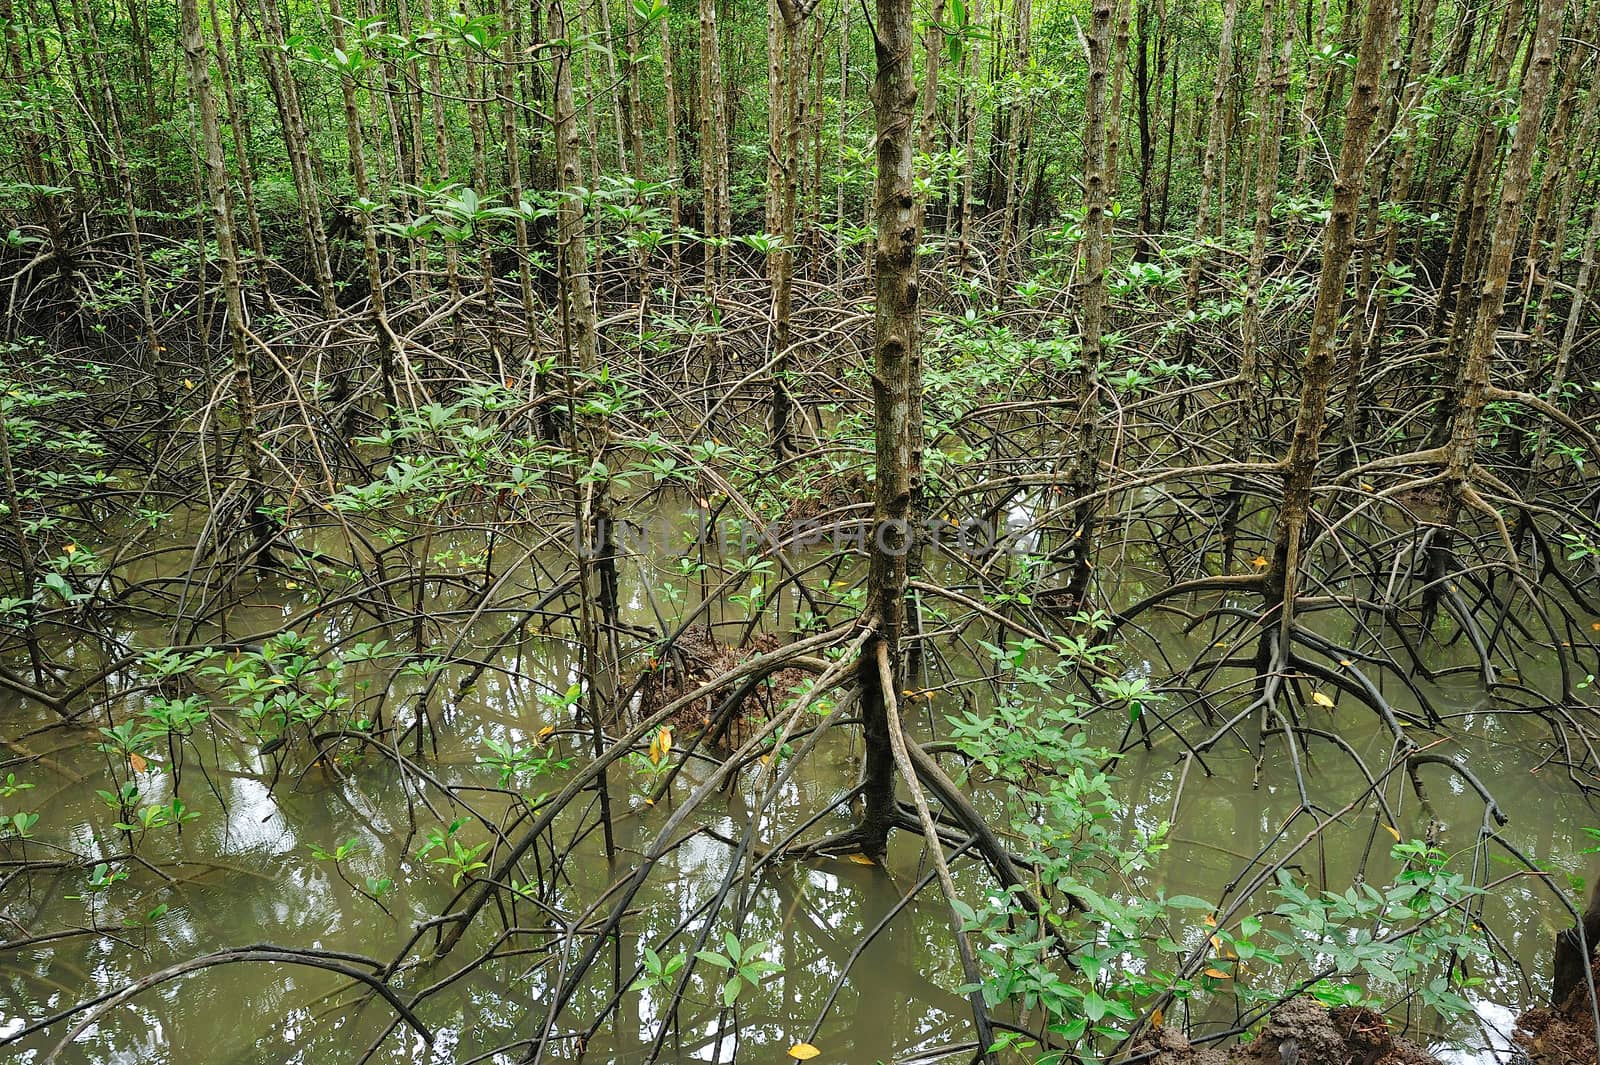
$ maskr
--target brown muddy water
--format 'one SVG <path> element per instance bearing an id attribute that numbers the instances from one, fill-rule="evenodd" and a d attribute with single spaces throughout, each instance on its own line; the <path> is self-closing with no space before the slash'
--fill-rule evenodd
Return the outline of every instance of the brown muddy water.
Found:
<path id="1" fill-rule="evenodd" d="M 0 701 L 8 757 L 35 757 L 18 774 L 35 787 L 0 807 L 41 811 L 33 840 L 10 844 L 0 874 L 5 939 L 50 931 L 76 932 L 24 950 L 0 949 L 0 1039 L 41 1016 L 207 951 L 260 943 L 351 952 L 388 960 L 455 896 L 448 871 L 416 857 L 423 831 L 459 815 L 430 790 L 431 810 L 388 758 L 337 766 L 262 755 L 241 730 L 208 729 L 185 754 L 181 791 L 196 820 L 143 837 L 122 881 L 95 893 L 80 862 L 129 851 L 97 789 L 112 788 L 109 755 L 94 749 L 94 730 L 33 732 L 51 723 L 48 711 Z M 752 897 L 742 938 L 764 940 L 785 970 L 742 998 L 735 1023 L 718 1029 L 711 987 L 683 1007 L 667 1061 L 779 1061 L 827 1009 L 814 1041 L 829 1062 L 912 1061 L 973 1037 L 945 909 L 935 889 L 922 894 L 852 959 L 860 941 L 925 873 L 920 839 L 897 833 L 886 869 L 837 860 L 791 863 L 770 871 Z M 569 953 L 528 952 L 469 974 L 429 1000 L 420 1012 L 438 1036 L 432 1049 L 402 1026 L 380 1001 L 350 1009 L 350 984 L 332 973 L 283 965 L 232 964 L 189 974 L 116 1005 L 60 1052 L 60 1062 L 195 1065 L 356 1062 L 465 1062 L 529 1034 Z M 1271 746 L 1258 774 L 1254 753 L 1226 740 L 1208 757 L 1212 775 L 1184 763 L 1174 743 L 1133 749 L 1118 769 L 1133 828 L 1171 821 L 1170 847 L 1143 887 L 1214 899 L 1299 805 L 1294 773 Z M 1586 874 L 1584 828 L 1600 821 L 1558 769 L 1545 767 L 1551 732 L 1537 715 L 1499 713 L 1469 672 L 1432 691 L 1448 727 L 1421 735 L 1465 759 L 1510 816 L 1502 834 L 1557 875 Z M 442 781 L 465 788 L 476 813 L 493 822 L 507 810 L 485 758 L 488 739 L 526 741 L 553 725 L 552 744 L 581 763 L 570 715 L 543 700 L 577 680 L 569 643 L 558 633 L 507 646 L 474 688 L 437 717 L 438 750 L 420 764 Z M 1511 1018 L 1547 995 L 1550 937 L 1569 922 L 1548 888 L 1527 877 L 1487 901 L 1480 917 L 1513 960 L 1477 972 L 1486 982 L 1470 992 L 1478 1017 L 1443 1030 L 1414 1017 L 1442 1056 L 1464 1064 L 1502 1058 Z M 621 945 L 627 959 L 699 908 L 728 866 L 728 845 L 748 823 L 747 796 L 737 791 L 694 816 L 699 831 L 667 854 L 641 894 Z M 618 865 L 607 864 L 597 833 L 576 841 L 557 905 L 570 916 L 598 897 L 661 826 L 671 804 L 645 805 L 649 775 L 619 764 L 608 779 L 620 810 Z M 855 783 L 859 767 L 852 738 L 839 730 L 812 755 L 758 835 L 769 838 Z M 1372 817 L 1353 817 L 1297 857 L 1301 881 L 1343 891 L 1374 829 Z M 650 994 L 627 994 L 619 1021 L 603 1026 L 587 1049 L 590 1061 L 641 1061 L 660 1024 Z M 273 631 L 315 610 L 305 588 L 280 578 L 263 583 L 228 622 L 232 633 Z M 1121 648 L 1122 666 L 1135 670 L 1191 661 L 1209 642 L 1157 617 Z M 1428 776 L 1448 850 L 1471 851 L 1484 805 L 1457 777 Z M 1322 807 L 1337 809 L 1368 786 L 1352 760 L 1331 747 L 1313 748 L 1309 783 Z M 1370 712 L 1336 705 L 1326 717 L 1371 767 L 1387 764 L 1393 737 Z M 634 621 L 655 623 L 643 587 L 660 596 L 676 558 L 634 559 L 622 583 Z M 448 960 L 401 976 L 406 992 L 433 983 L 473 956 L 499 923 L 489 914 Z M 558 1022 L 561 1031 L 582 1027 L 612 992 L 605 964 Z M 1399 773 L 1386 792 L 1408 838 L 1422 835 L 1428 823 Z M 42 1063 L 73 1026 L 72 1021 L 0 1052 L 0 1059 Z M 132 650 L 167 645 L 170 631 L 154 624 L 118 634 Z M 387 913 L 353 888 L 368 876 L 393 878 Z M 379 670 L 391 706 L 401 706 L 420 681 Z M 343 877 L 311 851 L 356 840 Z M 146 802 L 170 797 L 171 772 L 146 774 Z M 974 868 L 957 863 L 958 885 L 976 897 L 987 886 Z M 324 641 L 350 619 L 320 618 L 300 630 Z M 72 863 L 19 876 L 18 857 Z M 685 795 L 710 764 L 691 761 L 676 793 Z M 537 591 L 533 573 L 507 583 L 506 596 Z M 486 621 L 467 643 L 488 647 L 500 630 Z M 549 1060 L 573 1060 L 571 1040 L 553 1043 Z M 1363 870 L 1374 884 L 1388 879 L 1387 858 Z M 1523 680 L 1541 691 L 1554 686 L 1532 666 Z M 1387 694 L 1403 712 L 1409 700 L 1397 684 Z M 957 708 L 935 696 L 931 719 Z M 182 569 L 182 555 L 145 564 Z M 119 720 L 139 699 L 113 701 Z"/>

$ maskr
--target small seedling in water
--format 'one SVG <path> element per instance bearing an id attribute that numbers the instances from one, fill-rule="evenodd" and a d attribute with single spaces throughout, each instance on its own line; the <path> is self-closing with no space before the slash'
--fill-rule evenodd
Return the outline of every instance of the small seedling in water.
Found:
<path id="1" fill-rule="evenodd" d="M 696 952 L 696 958 L 729 973 L 722 985 L 721 996 L 724 1007 L 732 1007 L 746 987 L 758 987 L 766 976 L 783 972 L 783 965 L 765 960 L 762 956 L 769 946 L 760 940 L 743 945 L 731 931 L 724 934 L 725 955 L 705 950 Z"/>

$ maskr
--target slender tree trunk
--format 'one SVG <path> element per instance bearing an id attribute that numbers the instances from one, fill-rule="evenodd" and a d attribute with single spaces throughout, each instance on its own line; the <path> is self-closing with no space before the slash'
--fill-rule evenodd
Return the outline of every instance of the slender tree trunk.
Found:
<path id="1" fill-rule="evenodd" d="M 382 274 L 372 211 L 362 209 L 360 226 L 369 291 L 368 302 L 370 322 L 377 351 L 385 411 L 391 412 L 400 404 L 395 369 L 395 338 L 387 318 Z M 345 119 L 351 171 L 357 197 L 364 202 L 371 201 L 371 190 L 366 166 L 362 125 L 354 76 L 343 72 L 339 78 Z M 335 48 L 345 50 L 344 17 L 340 0 L 329 0 L 330 24 Z"/>
<path id="2" fill-rule="evenodd" d="M 468 124 L 471 141 L 472 188 L 481 202 L 491 197 L 488 160 L 489 122 L 487 97 L 491 80 L 487 75 L 488 55 L 473 42 L 465 43 L 465 69 Z M 489 364 L 498 380 L 504 378 L 504 357 L 496 276 L 490 233 L 476 219 L 468 221 L 477 247 L 480 290 L 487 327 Z M 463 2 L 462 15 L 468 10 Z"/>
<path id="3" fill-rule="evenodd" d="M 1131 21 L 1130 6 L 1135 0 L 1116 0 L 1114 33 L 1111 56 L 1111 90 L 1106 132 L 1106 171 L 1105 184 L 1108 197 L 1115 198 L 1119 194 L 1120 157 L 1127 63 L 1130 40 Z"/>
<path id="4" fill-rule="evenodd" d="M 668 199 L 672 230 L 669 246 L 673 287 L 674 291 L 681 285 L 681 242 L 679 232 L 682 226 L 682 209 L 681 190 L 683 174 L 679 156 L 679 120 L 675 65 L 670 11 L 660 15 L 660 41 L 665 120 L 665 150 L 668 181 Z"/>
<path id="5" fill-rule="evenodd" d="M 538 311 L 534 290 L 527 214 L 521 209 L 525 199 L 519 129 L 517 118 L 515 65 L 517 61 L 516 42 L 518 35 L 511 32 L 516 23 L 512 0 L 501 0 L 500 11 L 506 37 L 502 45 L 500 87 L 500 104 L 510 206 L 516 211 L 513 223 L 520 300 L 523 317 L 523 328 L 530 347 L 534 341 Z"/>
<path id="6" fill-rule="evenodd" d="M 944 52 L 944 32 L 942 28 L 946 5 L 945 0 L 933 0 L 923 39 L 924 72 L 921 93 L 922 110 L 918 130 L 918 151 L 925 156 L 933 151 L 933 134 L 938 121 L 938 100 L 942 59 Z"/>
<path id="7" fill-rule="evenodd" d="M 1194 320 L 1198 310 L 1201 280 L 1209 256 L 1208 251 L 1213 235 L 1212 200 L 1218 180 L 1218 156 L 1223 143 L 1227 121 L 1226 108 L 1227 92 L 1232 65 L 1233 39 L 1238 10 L 1238 0 L 1225 0 L 1218 42 L 1218 62 L 1212 86 L 1210 109 L 1197 204 L 1193 251 L 1188 268 L 1185 292 L 1185 317 L 1179 333 L 1178 361 L 1186 361 L 1192 348 Z"/>
<path id="8" fill-rule="evenodd" d="M 959 261 L 962 276 L 966 276 L 974 261 L 973 239 L 974 195 L 978 118 L 978 93 L 974 85 L 969 84 L 973 71 L 981 69 L 981 37 L 976 36 L 964 46 L 961 61 L 962 94 L 959 111 L 963 152 L 960 179 Z M 981 27 L 983 16 L 982 0 L 975 0 L 968 13 L 973 23 Z"/>
<path id="9" fill-rule="evenodd" d="M 766 233 L 776 233 L 782 193 L 783 171 L 783 153 L 782 144 L 787 104 L 786 74 L 792 73 L 787 54 L 785 12 L 778 0 L 767 0 L 767 131 L 766 174 L 764 224 Z M 774 257 L 769 253 L 767 261 L 769 284 L 773 275 Z"/>
<path id="10" fill-rule="evenodd" d="M 1387 285 L 1380 273 L 1396 259 L 1399 225 L 1394 217 L 1384 225 L 1382 243 L 1376 243 L 1384 190 L 1381 180 L 1369 191 L 1364 230 L 1367 236 L 1361 275 L 1356 290 L 1360 313 L 1348 331 L 1347 352 L 1342 377 L 1339 461 L 1343 470 L 1355 464 L 1358 446 L 1365 433 L 1369 366 L 1376 367 L 1382 350 L 1387 319 Z M 1385 112 L 1382 135 L 1385 140 L 1384 162 L 1377 170 L 1386 179 L 1393 165 L 1395 142 L 1389 135 L 1398 122 L 1404 135 L 1398 167 L 1387 195 L 1392 202 L 1403 203 L 1409 197 L 1416 150 L 1416 107 L 1425 88 L 1428 56 L 1431 44 L 1437 0 L 1420 0 L 1413 13 L 1410 53 L 1397 70 Z"/>
<path id="11" fill-rule="evenodd" d="M 616 146 L 617 171 L 630 174 L 637 165 L 629 160 L 629 148 L 632 142 L 631 119 L 628 103 L 628 88 L 626 79 L 619 76 L 616 63 L 617 50 L 610 10 L 609 0 L 597 0 L 593 9 L 601 39 L 608 43 L 601 51 L 604 57 L 613 134 Z M 598 171 L 601 161 L 597 158 L 593 163 Z M 588 96 L 591 105 L 595 99 L 595 94 Z M 585 50 L 586 63 L 589 50 Z"/>
<path id="12" fill-rule="evenodd" d="M 1580 255 L 1580 265 L 1573 287 L 1571 301 L 1544 395 L 1545 400 L 1553 403 L 1559 396 L 1568 374 L 1573 352 L 1587 305 L 1588 298 L 1600 265 L 1597 261 L 1597 255 L 1600 251 L 1600 197 L 1597 197 L 1590 216 Z M 1540 446 L 1529 466 L 1530 471 L 1534 476 L 1542 465 L 1544 442 L 1542 437 Z"/>
<path id="13" fill-rule="evenodd" d="M 916 249 L 920 241 L 921 215 L 914 179 L 917 89 L 914 74 L 915 27 L 910 0 L 876 0 L 876 75 L 872 91 L 876 124 L 876 216 L 874 369 L 873 376 L 876 473 L 869 551 L 868 603 L 876 633 L 863 654 L 859 673 L 866 744 L 864 806 L 860 827 L 862 851 L 881 859 L 895 814 L 894 765 L 884 685 L 877 664 L 878 647 L 886 650 L 894 679 L 902 676 L 902 637 L 907 619 L 908 546 L 916 518 L 913 502 L 921 461 L 913 419 L 919 415 L 922 390 Z"/>
<path id="14" fill-rule="evenodd" d="M 181 41 L 194 102 L 200 125 L 205 192 L 211 212 L 223 287 L 232 366 L 232 378 L 243 472 L 241 483 L 245 522 L 252 538 L 255 565 L 262 568 L 272 567 L 273 525 L 265 510 L 265 489 L 257 429 L 251 360 L 249 352 L 237 250 L 217 106 L 211 83 L 210 62 L 202 34 L 198 0 L 179 0 Z"/>
<path id="15" fill-rule="evenodd" d="M 715 378 L 721 374 L 721 280 L 726 262 L 728 233 L 727 178 L 727 153 L 725 97 L 722 86 L 721 48 L 715 0 L 699 0 L 699 150 L 701 158 L 701 229 L 703 237 L 703 283 L 706 312 L 713 326 L 707 335 L 707 378 Z"/>
<path id="16" fill-rule="evenodd" d="M 1325 424 L 1325 414 L 1336 359 L 1338 332 L 1357 215 L 1364 186 L 1370 133 L 1380 110 L 1383 59 L 1392 40 L 1396 0 L 1374 0 L 1366 8 L 1354 82 L 1346 110 L 1344 138 L 1334 178 L 1333 200 L 1321 243 L 1321 266 L 1310 334 L 1302 371 L 1301 397 L 1289 451 L 1284 463 L 1284 497 L 1276 520 L 1274 556 L 1265 574 L 1265 593 L 1269 611 L 1275 609 L 1280 628 L 1278 647 L 1286 648 L 1292 622 L 1303 542 L 1311 514 L 1311 500 Z M 1263 669 L 1272 663 L 1266 656 L 1272 641 L 1262 639 Z"/>
<path id="17" fill-rule="evenodd" d="M 263 0 L 259 5 L 267 44 L 262 53 L 263 66 L 273 89 L 291 172 L 296 188 L 301 226 L 306 238 L 314 280 L 324 315 L 331 321 L 338 316 L 337 296 L 333 280 L 327 233 L 322 211 L 317 172 L 310 147 L 311 142 L 302 108 L 297 84 L 285 53 L 287 39 L 274 0 Z"/>
<path id="18" fill-rule="evenodd" d="M 1305 49 L 1307 60 L 1305 81 L 1299 116 L 1299 138 L 1294 180 L 1294 188 L 1306 188 L 1311 159 L 1320 144 L 1317 134 L 1317 124 L 1321 118 L 1317 108 L 1317 102 L 1321 96 L 1321 86 L 1327 64 L 1321 60 L 1320 50 L 1326 37 L 1331 0 L 1318 0 L 1315 31 L 1310 31 L 1310 9 L 1308 4 Z"/>
<path id="19" fill-rule="evenodd" d="M 1445 357 L 1447 364 L 1454 364 L 1461 339 L 1471 330 L 1470 322 L 1460 312 L 1460 288 L 1476 276 L 1494 183 L 1492 175 L 1502 128 L 1498 120 L 1510 103 L 1506 97 L 1511 78 L 1513 60 L 1520 42 L 1525 0 L 1508 0 L 1491 57 L 1488 77 L 1491 87 L 1487 114 L 1480 123 L 1461 191 L 1451 245 L 1446 257 L 1432 324 L 1433 333 L 1441 333 L 1449 322 L 1450 336 Z M 1437 427 L 1444 432 L 1443 418 Z"/>
<path id="20" fill-rule="evenodd" d="M 405 180 L 418 190 L 426 183 L 427 162 L 421 73 L 417 54 L 406 55 L 399 68 L 410 136 L 409 163 Z M 405 242 L 410 280 L 409 287 L 413 302 L 420 306 L 426 301 L 431 285 L 432 271 L 429 266 L 424 242 L 409 237 Z M 415 29 L 409 0 L 398 0 L 399 25 L 402 38 L 412 39 Z M 425 212 L 425 198 L 419 191 L 406 198 L 416 217 Z"/>
<path id="21" fill-rule="evenodd" d="M 1155 222 L 1155 163 L 1157 155 L 1157 131 L 1151 115 L 1159 113 L 1160 95 L 1165 82 L 1168 37 L 1165 0 L 1154 0 L 1154 71 L 1151 70 L 1152 31 L 1149 0 L 1137 0 L 1136 28 L 1137 35 L 1135 73 L 1137 127 L 1139 139 L 1139 201 L 1134 261 L 1146 262 L 1152 253 Z"/>
<path id="22" fill-rule="evenodd" d="M 1551 300 L 1557 277 L 1561 274 L 1561 258 L 1567 247 L 1569 219 L 1572 215 L 1574 199 L 1584 173 L 1580 156 L 1591 146 L 1600 127 L 1600 92 L 1590 86 L 1576 130 L 1569 138 L 1565 121 L 1569 121 L 1586 61 L 1600 71 L 1600 63 L 1583 47 L 1571 48 L 1561 100 L 1553 130 L 1562 147 L 1559 160 L 1553 148 L 1547 152 L 1544 168 L 1544 191 L 1559 183 L 1561 190 L 1558 203 L 1554 208 L 1554 228 L 1547 245 L 1541 244 L 1545 218 L 1537 216 L 1529 240 L 1525 272 L 1525 312 L 1530 302 L 1535 317 L 1525 389 L 1538 390 L 1547 332 L 1551 319 Z M 1585 28 L 1578 33 L 1581 40 L 1591 40 L 1600 25 L 1600 9 L 1591 8 Z M 1535 283 L 1541 286 L 1536 302 L 1531 298 Z M 1542 190 L 1540 202 L 1543 209 L 1550 197 Z"/>
<path id="23" fill-rule="evenodd" d="M 164 350 L 155 317 L 154 295 L 139 220 L 137 192 L 129 162 L 121 112 L 103 55 L 95 20 L 91 16 L 86 22 L 95 57 L 99 86 L 110 128 L 113 160 L 121 189 L 125 219 L 139 297 L 139 310 L 147 363 L 156 399 L 164 411 L 171 406 L 161 357 Z"/>
<path id="24" fill-rule="evenodd" d="M 1541 134 L 1540 117 L 1548 91 L 1563 12 L 1562 0 L 1539 0 L 1537 27 L 1527 70 L 1522 82 L 1518 108 L 1525 121 L 1518 123 L 1507 158 L 1481 285 L 1477 292 L 1470 335 L 1446 453 L 1446 479 L 1450 494 L 1452 513 L 1465 502 L 1472 501 L 1471 470 L 1481 416 L 1491 391 L 1491 373 L 1513 258 L 1532 171 L 1534 155 Z"/>
<path id="25" fill-rule="evenodd" d="M 549 32 L 555 70 L 553 112 L 557 174 L 560 307 L 565 350 L 569 357 L 569 394 L 575 398 L 599 368 L 596 316 L 589 278 L 589 261 L 580 191 L 583 181 L 578 124 L 572 75 L 572 53 L 564 0 L 549 0 Z M 581 477 L 575 486 L 581 539 L 578 553 L 580 576 L 584 587 L 581 643 L 584 655 L 583 674 L 588 679 L 587 704 L 596 758 L 604 754 L 604 722 L 615 707 L 616 661 L 606 650 L 615 632 L 617 591 L 609 489 L 603 476 L 586 483 Z M 602 417 L 587 414 L 574 421 L 575 445 L 591 464 L 603 464 L 607 431 Z M 608 861 L 615 853 L 608 786 L 603 773 L 597 784 Z"/>
<path id="26" fill-rule="evenodd" d="M 68 249 L 65 225 L 53 194 L 43 191 L 52 183 L 44 156 L 44 146 L 32 115 L 28 115 L 16 131 L 26 180 L 35 189 L 30 195 L 35 216 L 43 219 L 49 237 L 52 262 L 63 277 L 71 273 L 72 259 Z M 0 0 L 0 25 L 3 29 L 5 48 L 10 77 L 19 95 L 30 93 L 32 80 L 22 53 L 18 25 L 11 0 Z"/>
<path id="27" fill-rule="evenodd" d="M 777 110 L 771 151 L 778 161 L 776 234 L 780 245 L 768 256 L 772 293 L 773 346 L 776 354 L 772 390 L 772 443 L 775 454 L 782 460 L 795 452 L 792 421 L 793 402 L 787 381 L 793 366 L 791 331 L 791 316 L 799 175 L 799 140 L 802 121 L 800 87 L 805 72 L 795 70 L 795 47 L 802 26 L 800 10 L 789 0 L 774 0 L 780 11 L 781 70 L 786 76 L 780 75 L 781 102 L 776 98 L 768 105 Z"/>
<path id="28" fill-rule="evenodd" d="M 1261 332 L 1260 297 L 1265 268 L 1266 250 L 1272 227 L 1272 210 L 1277 190 L 1281 149 L 1280 108 L 1274 105 L 1287 94 L 1293 42 L 1289 17 L 1293 10 L 1287 0 L 1279 7 L 1275 0 L 1262 0 L 1262 35 L 1255 78 L 1257 125 L 1255 149 L 1254 227 L 1248 256 L 1240 320 L 1240 362 L 1232 399 L 1231 459 L 1239 463 L 1247 460 L 1260 429 L 1257 417 L 1261 372 L 1260 360 Z M 1234 480 L 1224 501 L 1221 538 L 1223 572 L 1232 569 L 1238 523 L 1245 495 L 1245 483 Z M 1274 40 L 1275 32 L 1281 37 L 1281 45 Z"/>
<path id="29" fill-rule="evenodd" d="M 255 196 L 251 146 L 243 109 L 236 93 L 216 1 L 208 0 L 208 11 L 211 23 L 218 78 L 222 86 L 229 124 L 232 129 L 240 190 L 245 208 L 247 232 L 260 284 L 265 285 L 267 260 L 260 216 Z"/>
<path id="30" fill-rule="evenodd" d="M 1010 278 L 1010 267 L 1016 241 L 1023 189 L 1019 187 L 1026 172 L 1025 143 L 1024 131 L 1029 108 L 1025 99 L 1019 97 L 1008 106 L 1003 178 L 1005 184 L 1000 236 L 997 253 L 996 274 L 999 288 L 1003 292 Z M 1013 36 L 1011 51 L 1012 72 L 1020 81 L 1029 77 L 1029 54 L 1031 46 L 1032 0 L 1015 0 Z"/>
<path id="31" fill-rule="evenodd" d="M 640 84 L 639 69 L 641 61 L 641 35 L 638 17 L 633 4 L 627 0 L 623 0 L 626 40 L 625 106 L 622 113 L 629 154 L 629 172 L 636 181 L 642 182 L 645 178 L 644 140 L 643 135 L 646 118 Z M 665 21 L 669 16 L 664 12 L 660 17 Z"/>
<path id="32" fill-rule="evenodd" d="M 443 77 L 443 58 L 445 43 L 442 38 L 437 47 L 429 50 L 428 63 L 432 123 L 434 130 L 435 178 L 442 187 L 449 182 L 452 175 L 448 141 L 445 102 L 447 98 Z M 460 253 L 455 241 L 445 241 L 446 288 L 447 295 L 452 306 L 460 306 L 463 297 L 460 276 Z M 457 313 L 450 316 L 455 347 L 459 350 L 464 344 L 463 314 Z M 425 18 L 431 22 L 435 17 L 434 0 L 425 0 Z"/>
<path id="33" fill-rule="evenodd" d="M 853 5 L 851 0 L 840 0 L 841 40 L 839 54 L 840 80 L 840 93 L 837 118 L 838 168 L 842 176 L 845 169 L 844 156 L 846 141 L 851 62 L 850 49 L 850 16 Z M 847 247 L 844 237 L 845 211 L 845 183 L 841 180 L 836 184 L 834 225 L 835 233 L 835 253 L 834 276 L 836 282 L 842 282 L 845 273 Z"/>
<path id="34" fill-rule="evenodd" d="M 1086 260 L 1081 297 L 1080 395 L 1075 420 L 1075 460 L 1070 489 L 1076 501 L 1066 593 L 1072 602 L 1081 605 L 1086 602 L 1095 554 L 1094 526 L 1098 505 L 1088 499 L 1099 487 L 1100 435 L 1100 364 L 1103 358 L 1106 321 L 1106 276 L 1110 254 L 1110 226 L 1107 214 L 1108 134 L 1107 96 L 1112 42 L 1113 0 L 1095 0 L 1091 12 L 1091 30 L 1087 40 L 1088 78 L 1085 101 L 1084 163 L 1084 235 Z"/>

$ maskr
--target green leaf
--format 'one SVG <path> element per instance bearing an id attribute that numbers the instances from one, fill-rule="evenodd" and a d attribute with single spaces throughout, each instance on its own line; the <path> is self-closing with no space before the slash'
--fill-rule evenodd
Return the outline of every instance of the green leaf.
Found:
<path id="1" fill-rule="evenodd" d="M 49 573 L 43 577 L 43 583 L 49 590 L 53 592 L 64 602 L 71 603 L 75 596 L 72 587 L 62 575 L 57 573 Z"/>
<path id="2" fill-rule="evenodd" d="M 1090 992 L 1083 998 L 1082 1007 L 1088 1022 L 1097 1022 L 1105 1016 L 1109 1003 L 1095 992 Z"/>
<path id="3" fill-rule="evenodd" d="M 1200 910 L 1213 910 L 1213 904 L 1207 901 L 1192 896 L 1180 895 L 1171 897 L 1165 900 L 1167 906 L 1181 909 Z"/>
<path id="4" fill-rule="evenodd" d="M 1085 1034 L 1089 1022 L 1086 1018 L 1078 1017 L 1070 1020 L 1063 1024 L 1051 1026 L 1051 1031 L 1061 1035 L 1066 1041 L 1075 1041 L 1081 1038 Z"/>

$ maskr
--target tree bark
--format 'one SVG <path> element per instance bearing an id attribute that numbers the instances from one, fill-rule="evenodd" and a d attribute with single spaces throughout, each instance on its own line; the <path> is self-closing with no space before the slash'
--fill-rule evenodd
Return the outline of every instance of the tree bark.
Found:
<path id="1" fill-rule="evenodd" d="M 232 383 L 239 424 L 239 443 L 243 468 L 241 488 L 245 511 L 244 520 L 252 538 L 255 566 L 262 568 L 272 567 L 273 524 L 265 509 L 265 490 L 256 420 L 251 360 L 249 354 L 237 250 L 216 99 L 211 85 L 210 62 L 202 35 L 198 0 L 179 0 L 181 40 L 192 94 L 200 122 L 205 193 L 211 212 L 223 286 L 232 366 Z"/>
<path id="2" fill-rule="evenodd" d="M 368 316 L 374 336 L 386 414 L 392 413 L 399 403 L 395 366 L 395 339 L 387 318 L 381 269 L 372 212 L 357 204 L 361 217 L 360 227 L 368 285 Z M 352 177 L 358 199 L 364 203 L 370 200 L 370 185 L 365 159 L 361 118 L 353 73 L 341 71 L 339 75 Z M 341 0 L 328 0 L 333 46 L 345 51 L 344 22 Z"/>
<path id="3" fill-rule="evenodd" d="M 1275 607 L 1282 633 L 1277 646 L 1286 649 L 1297 590 L 1302 543 L 1310 518 L 1312 493 L 1324 430 L 1326 409 L 1337 353 L 1337 335 L 1352 248 L 1356 217 L 1365 181 L 1369 136 L 1381 107 L 1380 86 L 1385 53 L 1392 40 L 1396 0 L 1375 0 L 1367 7 L 1353 87 L 1347 104 L 1344 138 L 1334 180 L 1333 198 L 1321 245 L 1321 265 L 1311 328 L 1303 364 L 1302 391 L 1289 451 L 1285 461 L 1283 500 L 1276 521 L 1274 555 L 1266 572 L 1265 590 L 1269 611 Z M 1271 641 L 1263 638 L 1261 645 L 1264 654 Z"/>
<path id="4" fill-rule="evenodd" d="M 560 307 L 565 350 L 568 357 L 569 396 L 575 398 L 599 367 L 596 315 L 589 277 L 590 267 L 580 189 L 583 183 L 578 124 L 572 75 L 572 53 L 564 0 L 549 0 L 549 26 L 555 70 L 553 115 L 557 174 Z M 605 752 L 604 721 L 615 705 L 616 662 L 606 650 L 615 631 L 617 592 L 609 490 L 604 473 L 593 478 L 575 477 L 575 506 L 580 534 L 578 562 L 584 593 L 580 619 L 583 674 L 587 678 L 586 707 L 597 759 Z M 607 430 L 602 416 L 584 415 L 574 419 L 575 446 L 590 470 L 603 467 Z M 608 789 L 603 771 L 597 784 L 607 857 L 615 853 Z"/>
<path id="5" fill-rule="evenodd" d="M 876 0 L 876 73 L 872 91 L 876 129 L 876 171 L 875 318 L 873 384 L 876 475 L 869 545 L 868 605 L 875 633 L 861 659 L 860 677 L 866 749 L 864 805 L 860 827 L 863 852 L 881 859 L 896 812 L 893 758 L 884 686 L 876 661 L 880 645 L 888 655 L 891 677 L 902 677 L 902 636 L 907 618 L 908 548 L 915 518 L 912 496 L 921 471 L 913 423 L 922 389 L 916 248 L 920 241 L 921 218 L 914 180 L 917 88 L 914 73 L 915 24 L 910 0 Z"/>
<path id="6" fill-rule="evenodd" d="M 1110 252 L 1110 230 L 1107 215 L 1107 99 L 1113 16 L 1113 0 L 1094 0 L 1088 41 L 1088 79 L 1085 102 L 1084 165 L 1084 233 L 1086 261 L 1081 297 L 1080 392 L 1075 420 L 1075 463 L 1070 486 L 1076 502 L 1066 595 L 1080 606 L 1086 602 L 1094 558 L 1094 523 L 1097 505 L 1082 499 L 1095 493 L 1099 485 L 1100 436 L 1099 367 L 1104 354 L 1103 340 L 1106 322 L 1106 276 Z"/>

